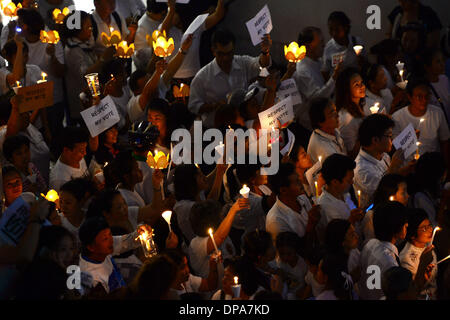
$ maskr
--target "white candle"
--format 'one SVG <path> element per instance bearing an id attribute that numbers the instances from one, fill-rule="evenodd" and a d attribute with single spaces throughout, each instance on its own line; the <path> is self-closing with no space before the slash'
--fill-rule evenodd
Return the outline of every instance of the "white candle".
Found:
<path id="1" fill-rule="evenodd" d="M 363 46 L 359 45 L 357 45 L 353 47 L 354 50 L 357 56 L 359 56 L 363 48 Z"/>
<path id="2" fill-rule="evenodd" d="M 167 223 L 169 227 L 169 232 L 172 232 L 171 225 L 171 221 L 170 223 L 171 219 L 172 211 L 168 211 L 170 210 L 164 212 L 163 211 L 162 216 Z"/>
<path id="3" fill-rule="evenodd" d="M 400 70 L 399 73 L 401 77 L 401 82 L 404 82 L 403 76 L 404 72 L 404 70 Z"/>
<path id="4" fill-rule="evenodd" d="M 217 256 L 219 253 L 219 251 L 217 247 L 216 242 L 215 242 L 212 228 L 211 227 L 208 231 L 208 232 L 210 236 L 215 249 Z"/>
<path id="5" fill-rule="evenodd" d="M 318 159 L 321 164 L 322 158 L 322 156 L 318 156 Z"/>
<path id="6" fill-rule="evenodd" d="M 448 256 L 441 260 L 437 262 L 437 265 L 441 263 L 450 258 L 450 255 L 448 255 Z"/>
<path id="7" fill-rule="evenodd" d="M 431 244 L 433 243 L 436 232 L 441 230 L 441 228 L 439 227 L 435 227 L 433 231 L 432 237 Z"/>
<path id="8" fill-rule="evenodd" d="M 399 72 L 404 69 L 404 63 L 401 63 L 399 60 L 397 64 L 396 65 L 396 66 Z"/>
<path id="9" fill-rule="evenodd" d="M 379 102 L 376 102 L 371 108 L 370 106 L 370 110 L 372 114 L 374 114 L 378 113 L 379 109 Z"/>
<path id="10" fill-rule="evenodd" d="M 318 185 L 317 181 L 315 181 L 315 188 L 316 194 L 316 198 L 317 200 L 319 196 Z"/>
<path id="11" fill-rule="evenodd" d="M 418 160 L 420 158 L 419 147 L 421 144 L 420 142 L 416 142 L 416 146 L 417 146 L 415 157 L 414 155 L 415 160 Z"/>
<path id="12" fill-rule="evenodd" d="M 250 190 L 245 183 L 240 191 L 240 193 L 243 197 L 244 198 L 248 198 Z"/>
<path id="13" fill-rule="evenodd" d="M 48 75 L 44 72 L 41 73 L 42 76 L 42 80 L 38 80 L 37 82 L 38 84 L 42 83 L 47 82 L 46 78 L 47 76 Z"/>
<path id="14" fill-rule="evenodd" d="M 357 191 L 358 197 L 358 207 L 361 207 L 361 190 L 359 190 Z"/>

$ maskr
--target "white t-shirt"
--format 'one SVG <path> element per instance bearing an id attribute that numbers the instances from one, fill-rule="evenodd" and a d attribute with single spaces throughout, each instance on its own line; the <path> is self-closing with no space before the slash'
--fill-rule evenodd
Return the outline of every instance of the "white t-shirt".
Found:
<path id="1" fill-rule="evenodd" d="M 133 56 L 133 61 L 135 65 L 138 69 L 146 70 L 146 65 L 152 56 L 153 48 L 149 46 L 145 36 L 149 35 L 151 37 L 153 32 L 158 29 L 158 27 L 161 23 L 161 21 L 157 21 L 150 18 L 146 12 L 140 19 L 138 23 L 138 26 L 135 37 L 135 53 Z"/>
<path id="2" fill-rule="evenodd" d="M 143 207 L 145 206 L 145 202 L 144 201 L 139 194 L 135 191 L 131 191 L 121 188 L 117 189 L 119 190 L 121 194 L 128 206 Z"/>
<path id="3" fill-rule="evenodd" d="M 121 22 L 121 30 L 119 27 L 111 13 L 110 24 L 109 26 L 101 19 L 96 10 L 92 14 L 97 26 L 98 34 L 95 40 L 95 51 L 98 53 L 102 53 L 106 48 L 103 43 L 101 37 L 102 32 L 109 36 L 111 35 L 110 26 L 121 33 L 122 40 L 125 40 L 129 32 L 127 26 L 125 19 L 119 15 Z"/>
<path id="4" fill-rule="evenodd" d="M 176 202 L 173 209 L 176 215 L 177 221 L 183 235 L 186 239 L 188 243 L 187 242 L 187 246 L 194 237 L 195 239 L 195 234 L 192 230 L 192 227 L 189 219 L 190 213 L 192 207 L 195 203 L 194 201 L 186 200 L 182 200 Z"/>
<path id="5" fill-rule="evenodd" d="M 143 175 L 143 181 L 135 185 L 135 192 L 141 197 L 145 204 L 146 205 L 148 205 L 152 203 L 153 197 L 153 185 L 152 181 L 153 171 L 154 169 L 150 168 L 146 162 L 142 161 L 137 161 L 138 163 L 139 168 L 141 171 Z"/>
<path id="6" fill-rule="evenodd" d="M 140 121 L 144 121 L 148 118 L 147 117 L 145 113 L 145 105 L 142 109 L 139 100 L 141 95 L 136 96 L 133 94 L 130 99 L 127 106 L 129 119 L 132 123 Z"/>
<path id="7" fill-rule="evenodd" d="M 85 160 L 84 161 L 84 157 L 80 162 L 79 168 L 75 168 L 62 163 L 59 158 L 50 173 L 50 177 L 49 188 L 58 191 L 63 184 L 71 180 L 76 178 L 85 177 L 89 174 Z"/>
<path id="8" fill-rule="evenodd" d="M 110 95 L 115 105 L 120 117 L 120 120 L 118 124 L 119 130 L 123 128 L 125 126 L 128 113 L 128 104 L 131 98 L 131 94 L 128 85 L 127 85 L 122 88 L 123 92 L 123 94 L 119 97 L 115 97 Z"/>
<path id="9" fill-rule="evenodd" d="M 344 142 L 338 129 L 335 130 L 335 135 L 330 135 L 319 129 L 315 129 L 312 134 L 308 143 L 307 152 L 310 156 L 313 163 L 316 163 L 320 155 L 323 162 L 329 156 L 335 153 L 346 155 L 347 151 L 345 147 Z"/>
<path id="10" fill-rule="evenodd" d="M 352 151 L 358 138 L 358 131 L 361 124 L 364 118 L 355 118 L 345 109 L 341 109 L 339 112 L 339 130 L 348 154 Z"/>
<path id="11" fill-rule="evenodd" d="M 308 267 L 304 260 L 301 256 L 297 255 L 298 261 L 297 259 L 297 264 L 293 267 L 288 264 L 283 262 L 277 257 L 276 261 L 277 267 L 284 271 L 288 279 L 287 283 L 288 287 L 288 300 L 297 300 L 296 293 L 297 291 L 302 288 L 306 285 L 305 281 L 305 277 L 308 271 Z"/>
<path id="12" fill-rule="evenodd" d="M 368 116 L 372 114 L 369 108 L 375 105 L 375 103 L 379 103 L 378 107 L 379 107 L 378 113 L 389 114 L 391 107 L 393 99 L 393 96 L 390 90 L 390 89 L 387 88 L 380 91 L 381 95 L 382 96 L 378 96 L 373 93 L 369 90 L 367 88 L 366 93 L 366 103 L 363 109 L 366 116 Z"/>
<path id="13" fill-rule="evenodd" d="M 37 83 L 38 80 L 42 79 L 42 71 L 38 66 L 30 64 L 26 64 L 26 74 L 25 78 L 22 78 L 19 80 L 22 87 L 31 86 Z M 0 89 L 2 94 L 4 94 L 10 90 L 10 86 L 8 84 L 6 80 L 6 76 L 11 73 L 8 69 L 4 68 L 1 68 L 0 75 L 0 84 L 1 88 Z"/>
<path id="14" fill-rule="evenodd" d="M 440 152 L 440 142 L 447 141 L 450 137 L 450 133 L 448 125 L 445 120 L 444 114 L 441 108 L 433 105 L 429 104 L 426 113 L 421 117 L 414 117 L 409 111 L 409 107 L 405 107 L 394 113 L 392 117 L 396 124 L 395 125 L 393 132 L 394 137 L 401 133 L 403 129 L 404 129 L 411 123 L 416 130 L 420 130 L 420 136 L 418 140 L 422 143 L 419 147 L 419 154 L 421 155 L 427 152 Z M 425 119 L 421 124 L 420 121 L 421 118 Z"/>
<path id="15" fill-rule="evenodd" d="M 336 68 L 332 66 L 332 60 L 334 55 L 341 52 L 345 52 L 345 57 L 343 63 L 343 69 L 350 67 L 358 67 L 356 54 L 353 48 L 356 45 L 361 45 L 365 47 L 363 42 L 361 38 L 348 35 L 349 43 L 348 47 L 342 46 L 336 42 L 333 38 L 328 41 L 324 49 L 322 71 L 329 73 Z M 366 51 L 364 47 L 361 53 L 362 56 L 366 56 Z"/>
<path id="16" fill-rule="evenodd" d="M 48 26 L 52 21 L 53 23 L 53 18 L 52 13 L 55 8 L 59 8 L 61 10 L 66 7 L 68 7 L 75 4 L 73 0 L 62 0 L 61 4 L 52 4 L 45 0 L 39 0 L 38 3 L 38 8 L 39 12 L 44 19 L 45 22 Z"/>
<path id="17" fill-rule="evenodd" d="M 324 283 L 323 285 L 317 282 L 317 280 L 315 279 L 313 274 L 308 270 L 308 271 L 305 277 L 305 283 L 310 286 L 311 286 L 312 290 L 312 295 L 315 297 L 319 296 L 322 291 L 323 291 L 325 287 Z"/>

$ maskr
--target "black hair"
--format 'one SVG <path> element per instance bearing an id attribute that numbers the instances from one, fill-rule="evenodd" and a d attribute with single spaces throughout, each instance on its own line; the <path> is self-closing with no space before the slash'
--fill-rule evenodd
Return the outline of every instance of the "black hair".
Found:
<path id="1" fill-rule="evenodd" d="M 189 164 L 181 164 L 175 168 L 174 179 L 175 196 L 177 201 L 188 200 L 195 201 L 197 195 L 199 191 L 197 184 L 196 175 L 199 174 L 197 169 L 195 165 Z"/>
<path id="2" fill-rule="evenodd" d="M 266 254 L 269 248 L 273 247 L 273 242 L 270 233 L 265 231 L 261 231 L 257 230 L 258 231 L 253 231 L 249 232 L 244 236 L 243 243 L 242 247 L 244 252 L 244 256 L 254 263 L 258 262 L 258 258 Z"/>
<path id="3" fill-rule="evenodd" d="M 326 252 L 325 248 L 323 247 L 317 247 L 311 246 L 306 250 L 305 255 L 305 260 L 307 260 L 309 264 L 316 266 L 319 266 L 320 262 L 323 258 Z"/>
<path id="4" fill-rule="evenodd" d="M 105 84 L 109 81 L 111 80 L 111 74 L 115 77 L 125 72 L 125 64 L 124 59 L 116 58 L 114 58 L 114 59 L 104 64 L 99 75 L 99 80 L 100 84 Z"/>
<path id="5" fill-rule="evenodd" d="M 407 181 L 405 177 L 401 175 L 397 174 L 387 174 L 382 177 L 374 194 L 374 204 L 375 206 L 381 203 L 388 202 L 389 198 L 397 193 L 400 183 L 406 183 Z"/>
<path id="6" fill-rule="evenodd" d="M 165 3 L 156 2 L 156 0 L 147 0 L 146 7 L 147 5 L 147 11 L 153 13 L 160 14 L 158 13 L 163 13 L 167 11 L 167 4 Z"/>
<path id="7" fill-rule="evenodd" d="M 240 256 L 242 257 L 237 257 L 234 263 L 234 269 L 235 273 L 239 278 L 239 283 L 240 281 L 242 291 L 248 296 L 253 295 L 261 284 L 261 272 L 254 266 L 253 262 L 244 256 Z M 265 289 L 270 289 L 269 287 Z"/>
<path id="8" fill-rule="evenodd" d="M 409 210 L 408 215 L 408 224 L 406 237 L 405 239 L 411 243 L 412 239 L 418 236 L 418 228 L 421 223 L 425 220 L 429 218 L 425 210 L 421 208 L 413 208 Z"/>
<path id="9" fill-rule="evenodd" d="M 85 128 L 79 127 L 66 127 L 62 130 L 61 135 L 61 139 L 62 147 L 64 148 L 73 149 L 77 143 L 88 143 L 89 137 L 89 133 Z"/>
<path id="10" fill-rule="evenodd" d="M 85 198 L 87 194 L 92 194 L 95 192 L 95 188 L 92 182 L 89 180 L 85 178 L 77 178 L 69 181 L 63 184 L 60 189 L 60 193 L 62 191 L 67 192 L 71 194 L 75 197 L 77 201 L 81 201 Z"/>
<path id="11" fill-rule="evenodd" d="M 116 195 L 121 195 L 120 191 L 113 189 L 105 189 L 98 194 L 91 202 L 89 206 L 86 215 L 87 219 L 88 218 L 96 216 L 103 216 L 104 213 L 109 213 L 112 208 L 112 203 Z"/>
<path id="12" fill-rule="evenodd" d="M 19 170 L 13 166 L 11 165 L 7 165 L 2 168 L 2 176 L 3 180 L 8 175 L 12 173 L 14 173 L 20 177 L 21 176 Z"/>
<path id="13" fill-rule="evenodd" d="M 30 146 L 30 141 L 27 136 L 19 135 L 14 135 L 16 136 L 11 136 L 6 138 L 3 144 L 3 153 L 6 159 L 11 162 L 12 157 L 14 153 L 15 152 L 25 145 L 29 148 Z"/>
<path id="14" fill-rule="evenodd" d="M 351 225 L 348 220 L 338 219 L 332 219 L 328 224 L 326 228 L 325 238 L 325 242 L 326 250 L 331 253 L 338 254 L 345 254 L 344 249 L 342 244 L 345 239 L 347 232 Z"/>
<path id="15" fill-rule="evenodd" d="M 91 18 L 91 15 L 84 11 L 75 10 L 67 16 L 65 17 L 62 30 L 61 31 L 61 36 L 65 38 L 65 39 L 70 38 L 77 37 L 82 31 L 82 26 L 85 20 Z M 74 18 L 72 17 L 79 14 L 81 23 L 80 29 L 72 26 L 69 28 L 68 20 Z"/>
<path id="16" fill-rule="evenodd" d="M 309 115 L 311 123 L 313 129 L 319 129 L 320 127 L 320 123 L 321 123 L 325 121 L 325 110 L 327 107 L 331 105 L 332 101 L 330 99 L 326 98 L 314 98 L 311 102 L 309 111 Z"/>
<path id="17" fill-rule="evenodd" d="M 230 31 L 226 29 L 217 29 L 213 34 L 211 39 L 211 43 L 214 47 L 218 44 L 225 46 L 229 44 L 230 42 L 234 44 L 236 40 L 234 34 Z"/>
<path id="18" fill-rule="evenodd" d="M 329 156 L 324 160 L 321 171 L 322 175 L 327 185 L 329 184 L 335 179 L 341 182 L 347 174 L 347 172 L 355 169 L 356 165 L 354 160 L 347 156 L 335 153 Z"/>
<path id="19" fill-rule="evenodd" d="M 217 230 L 218 226 L 220 225 L 221 219 L 221 212 L 222 206 L 218 201 L 212 200 L 204 200 L 206 201 L 197 202 L 193 205 L 190 212 L 189 219 L 193 231 L 196 235 L 200 237 L 204 237 L 208 236 L 208 229 L 213 227 L 213 230 Z"/>
<path id="20" fill-rule="evenodd" d="M 393 55 L 397 54 L 400 50 L 400 41 L 396 39 L 384 39 L 370 48 L 370 53 L 377 56 L 377 63 L 381 65 L 387 65 L 388 63 L 385 56 L 388 55 Z"/>
<path id="21" fill-rule="evenodd" d="M 382 114 L 371 114 L 363 120 L 359 128 L 358 132 L 358 136 L 360 143 L 362 147 L 368 147 L 372 145 L 373 138 L 377 138 L 381 139 L 388 129 L 395 127 L 395 123 L 389 116 Z"/>
<path id="22" fill-rule="evenodd" d="M 115 188 L 118 183 L 124 183 L 127 175 L 130 175 L 133 169 L 133 166 L 136 161 L 132 154 L 132 150 L 125 150 L 118 153 L 114 159 L 104 170 L 105 183 L 107 187 L 111 188 Z"/>
<path id="23" fill-rule="evenodd" d="M 221 104 L 216 110 L 214 122 L 214 127 L 220 129 L 218 130 L 222 129 L 227 128 L 228 125 L 235 124 L 237 118 L 240 113 L 239 108 L 238 106 L 227 104 Z"/>
<path id="24" fill-rule="evenodd" d="M 2 52 L 2 56 L 6 58 L 6 59 L 11 58 L 17 53 L 17 45 L 14 39 L 11 39 L 7 41 L 3 47 Z M 27 43 L 24 42 L 23 45 L 23 52 L 29 52 L 29 48 Z"/>
<path id="25" fill-rule="evenodd" d="M 437 152 L 427 152 L 421 156 L 417 162 L 415 169 L 415 173 L 411 176 L 408 182 L 408 190 L 409 194 L 413 195 L 418 192 L 429 192 L 433 197 L 438 198 L 440 193 L 440 181 L 445 173 L 446 167 L 444 159 L 441 153 Z"/>
<path id="26" fill-rule="evenodd" d="M 410 79 L 408 79 L 408 82 L 406 88 L 407 93 L 411 96 L 413 95 L 413 92 L 415 88 L 422 86 L 426 87 L 429 91 L 430 87 L 430 85 L 429 81 L 422 77 L 415 76 Z"/>
<path id="27" fill-rule="evenodd" d="M 390 201 L 381 204 L 374 208 L 373 221 L 375 236 L 378 240 L 390 242 L 395 235 L 400 232 L 407 221 L 407 215 L 408 211 L 401 203 L 394 201 Z"/>
<path id="28" fill-rule="evenodd" d="M 187 255 L 181 250 L 177 248 L 172 248 L 174 249 L 166 249 L 161 253 L 164 255 L 165 255 L 171 259 L 177 266 L 181 266 L 184 258 L 187 258 Z"/>
<path id="29" fill-rule="evenodd" d="M 382 288 L 383 292 L 386 297 L 386 300 L 398 300 L 399 295 L 406 292 L 410 289 L 413 284 L 413 280 L 412 273 L 408 269 L 398 266 L 394 266 L 385 271 L 382 276 Z"/>
<path id="30" fill-rule="evenodd" d="M 352 101 L 351 92 L 350 82 L 353 76 L 360 75 L 359 71 L 355 68 L 349 67 L 342 71 L 338 76 L 336 80 L 336 84 L 335 95 L 336 93 L 335 101 L 336 107 L 339 112 L 342 109 L 346 109 L 353 117 L 358 118 L 363 118 L 364 116 L 363 112 L 361 111 L 366 99 L 361 99 L 359 107 Z"/>
<path id="31" fill-rule="evenodd" d="M 366 86 L 369 87 L 369 83 L 370 81 L 375 82 L 379 70 L 382 66 L 379 64 L 366 64 L 363 69 L 362 72 L 362 77 Z"/>
<path id="32" fill-rule="evenodd" d="M 347 267 L 347 260 L 345 256 L 338 254 L 327 253 L 322 261 L 321 268 L 322 272 L 327 276 L 327 284 L 333 291 L 338 300 L 353 300 L 352 289 L 353 286 L 350 283 L 346 284 L 346 279 L 344 276 L 345 273 L 348 274 Z"/>
<path id="33" fill-rule="evenodd" d="M 310 26 L 306 27 L 299 33 L 298 38 L 298 45 L 300 46 L 305 45 L 309 45 L 312 41 L 313 43 L 315 33 L 321 33 L 321 29 L 313 26 Z"/>
<path id="34" fill-rule="evenodd" d="M 36 250 L 36 253 L 39 253 L 42 248 L 46 248 L 52 251 L 57 251 L 61 241 L 65 237 L 69 237 L 73 241 L 75 240 L 71 232 L 65 228 L 61 226 L 51 225 L 53 226 L 48 226 L 42 227 L 40 231 L 39 238 L 38 250 Z"/>
<path id="35" fill-rule="evenodd" d="M 146 107 L 145 114 L 147 117 L 149 110 L 151 110 L 158 111 L 165 115 L 167 123 L 169 121 L 170 115 L 170 106 L 168 102 L 164 99 L 159 98 L 155 98 L 150 101 Z"/>
<path id="36" fill-rule="evenodd" d="M 45 23 L 43 18 L 39 12 L 40 11 L 38 11 L 34 9 L 19 9 L 17 12 L 17 16 L 22 19 L 23 23 L 28 26 L 28 30 L 31 34 L 36 35 L 40 35 L 40 31 L 45 29 Z"/>
<path id="37" fill-rule="evenodd" d="M 139 69 L 132 73 L 129 79 L 129 85 L 130 89 L 134 92 L 138 90 L 139 89 L 138 84 L 138 80 L 145 77 L 147 74 L 147 72 L 143 70 Z"/>
<path id="38" fill-rule="evenodd" d="M 295 170 L 295 166 L 291 163 L 280 163 L 280 166 L 278 171 L 276 174 L 268 176 L 268 182 L 270 186 L 272 191 L 277 195 L 280 195 L 280 191 L 282 187 L 289 187 L 290 185 L 289 176 L 290 176 L 296 172 Z"/>
<path id="39" fill-rule="evenodd" d="M 301 240 L 299 236 L 295 233 L 291 232 L 282 232 L 277 235 L 275 244 L 277 251 L 281 248 L 286 247 L 291 248 L 298 252 L 299 248 L 301 244 Z"/>
<path id="40" fill-rule="evenodd" d="M 335 11 L 331 13 L 328 18 L 328 22 L 333 21 L 334 21 L 338 22 L 341 26 L 350 28 L 351 26 L 351 21 L 345 13 L 341 11 Z"/>
<path id="41" fill-rule="evenodd" d="M 85 220 L 80 227 L 78 231 L 79 238 L 81 243 L 81 252 L 84 256 L 89 255 L 89 250 L 87 247 L 92 244 L 97 236 L 102 230 L 109 229 L 109 226 L 105 218 L 98 216 L 94 217 L 91 217 Z"/>

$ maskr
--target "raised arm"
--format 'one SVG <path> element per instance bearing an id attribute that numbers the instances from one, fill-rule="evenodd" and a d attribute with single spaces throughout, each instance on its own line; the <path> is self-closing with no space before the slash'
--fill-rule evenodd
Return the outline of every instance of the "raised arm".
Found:
<path id="1" fill-rule="evenodd" d="M 164 73 L 162 77 L 163 78 L 163 82 L 168 86 L 169 86 L 170 82 L 182 64 L 187 53 L 191 46 L 192 45 L 193 35 L 191 34 L 192 35 L 188 35 L 181 45 L 180 49 L 175 56 L 168 64 L 167 70 Z"/>
<path id="2" fill-rule="evenodd" d="M 206 30 L 210 29 L 216 25 L 222 20 L 225 15 L 225 10 L 223 2 L 223 0 L 218 0 L 216 8 L 214 12 L 210 15 L 209 15 L 205 21 L 205 26 Z"/>

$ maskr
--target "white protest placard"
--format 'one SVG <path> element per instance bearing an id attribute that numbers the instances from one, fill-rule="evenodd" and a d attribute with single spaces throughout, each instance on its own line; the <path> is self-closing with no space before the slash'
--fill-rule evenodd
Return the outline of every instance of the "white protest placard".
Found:
<path id="1" fill-rule="evenodd" d="M 332 55 L 332 67 L 334 67 L 338 65 L 339 63 L 344 61 L 346 53 L 346 51 L 343 51 Z"/>
<path id="2" fill-rule="evenodd" d="M 270 129 L 273 127 L 277 127 L 278 119 L 282 127 L 286 127 L 290 121 L 294 120 L 294 116 L 292 98 L 293 97 L 289 96 L 287 98 L 281 101 L 272 107 L 262 112 L 258 113 L 258 115 L 262 129 Z"/>
<path id="3" fill-rule="evenodd" d="M 280 85 L 277 92 L 277 97 L 278 101 L 280 101 L 288 97 L 289 96 L 293 97 L 292 98 L 293 105 L 301 104 L 302 103 L 302 99 L 298 90 L 296 84 L 295 80 L 291 78 L 291 79 L 284 80 Z"/>
<path id="4" fill-rule="evenodd" d="M 176 3 L 187 4 L 191 1 L 189 0 L 176 0 Z M 167 2 L 169 1 L 167 0 L 156 0 L 156 2 L 168 3 Z"/>
<path id="5" fill-rule="evenodd" d="M 267 3 L 255 17 L 248 21 L 246 25 L 249 31 L 253 45 L 255 46 L 262 42 L 262 37 L 266 34 L 270 33 L 273 27 L 270 12 Z"/>
<path id="6" fill-rule="evenodd" d="M 317 161 L 314 166 L 309 169 L 305 172 L 305 176 L 308 182 L 311 191 L 315 191 L 315 184 L 314 182 L 318 180 L 318 176 L 321 169 L 322 164 L 321 161 Z"/>
<path id="7" fill-rule="evenodd" d="M 280 150 L 280 152 L 284 157 L 287 153 L 289 155 L 292 150 L 293 147 L 295 142 L 295 135 L 288 129 L 287 128 L 288 136 L 288 141 L 282 150 Z"/>
<path id="8" fill-rule="evenodd" d="M 184 33 L 183 37 L 181 42 L 183 42 L 186 37 L 191 34 L 194 34 L 200 27 L 205 21 L 209 15 L 210 14 L 204 14 L 196 17 L 193 22 L 192 22 Z"/>
<path id="9" fill-rule="evenodd" d="M 81 115 L 92 137 L 96 137 L 97 136 L 104 131 L 110 128 L 118 122 L 120 121 L 120 116 L 114 103 L 111 97 L 107 96 L 97 105 L 89 108 L 81 112 Z"/>
<path id="10" fill-rule="evenodd" d="M 15 246 L 20 240 L 28 224 L 30 213 L 30 208 L 27 202 L 21 197 L 19 197 L 8 207 L 2 215 L 0 222 L 0 238 L 3 243 Z"/>
<path id="11" fill-rule="evenodd" d="M 417 143 L 417 137 L 413 126 L 411 123 L 393 140 L 393 144 L 396 149 L 403 149 L 404 153 L 404 158 L 406 159 L 417 150 L 418 147 L 416 143 Z"/>

